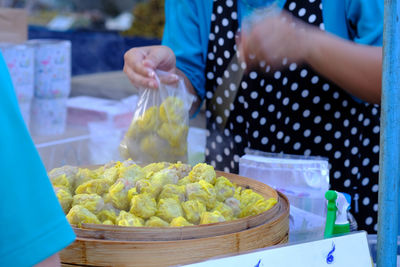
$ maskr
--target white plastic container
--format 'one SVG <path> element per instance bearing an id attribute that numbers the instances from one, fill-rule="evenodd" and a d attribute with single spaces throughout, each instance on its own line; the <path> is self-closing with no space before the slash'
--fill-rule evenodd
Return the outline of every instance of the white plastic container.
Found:
<path id="1" fill-rule="evenodd" d="M 326 205 L 325 194 L 329 187 L 329 175 L 328 160 L 323 158 L 309 157 L 267 153 L 256 151 L 248 150 L 244 156 L 240 158 L 239 165 L 239 174 L 243 176 L 252 178 L 262 182 L 285 194 L 289 200 L 291 206 L 290 215 L 290 241 L 300 241 L 306 239 L 322 238 L 325 225 L 326 213 Z"/>
<path id="2" fill-rule="evenodd" d="M 113 127 L 124 129 L 128 128 L 131 122 L 138 98 L 136 94 L 130 97 L 121 101 L 100 98 L 88 96 L 78 96 L 69 98 L 67 103 L 68 111 L 68 124 L 87 126 L 92 122 L 107 122 L 112 123 Z"/>
<path id="3" fill-rule="evenodd" d="M 71 88 L 71 42 L 67 40 L 39 39 L 34 40 L 30 40 L 27 44 L 33 47 L 35 52 L 35 97 L 48 99 L 52 98 L 65 98 L 69 96 Z"/>
<path id="4" fill-rule="evenodd" d="M 28 128 L 29 128 L 31 115 L 31 106 L 32 100 L 30 99 L 26 99 L 28 100 L 20 100 L 18 104 L 19 104 L 20 111 L 24 120 L 25 123 Z"/>
<path id="5" fill-rule="evenodd" d="M 34 135 L 42 136 L 55 135 L 64 133 L 66 125 L 67 111 L 67 98 L 49 99 L 44 99 L 34 98 L 32 104 L 31 115 L 32 115 L 30 124 L 32 133 Z"/>
<path id="6" fill-rule="evenodd" d="M 32 99 L 34 91 L 34 49 L 30 46 L 22 44 L 12 44 L 2 43 L 0 45 L 0 49 L 8 68 L 18 100 L 26 103 L 27 101 Z"/>

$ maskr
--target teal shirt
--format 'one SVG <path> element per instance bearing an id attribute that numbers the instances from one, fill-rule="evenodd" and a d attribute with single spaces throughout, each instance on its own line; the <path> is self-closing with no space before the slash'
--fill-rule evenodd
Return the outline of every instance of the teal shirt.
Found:
<path id="1" fill-rule="evenodd" d="M 74 232 L 68 223 L 53 190 L 45 169 L 37 152 L 21 116 L 11 80 L 3 58 L 0 52 L 0 123 L 1 127 L 0 136 L 0 256 L 0 266 L 33 266 L 61 250 L 75 240 Z"/>
<path id="2" fill-rule="evenodd" d="M 173 50 L 177 59 L 177 67 L 185 73 L 201 98 L 204 99 L 205 91 L 205 77 L 204 72 L 205 68 L 208 44 L 208 40 L 211 24 L 211 17 L 213 0 L 165 0 L 165 9 L 166 21 L 162 43 Z M 325 26 L 325 30 L 342 38 L 361 44 L 377 46 L 382 46 L 383 24 L 383 0 L 322 0 L 323 8 L 323 21 Z M 239 0 L 238 11 L 239 24 L 241 20 L 242 6 Z M 277 0 L 279 6 L 283 7 L 286 1 L 284 0 Z"/>

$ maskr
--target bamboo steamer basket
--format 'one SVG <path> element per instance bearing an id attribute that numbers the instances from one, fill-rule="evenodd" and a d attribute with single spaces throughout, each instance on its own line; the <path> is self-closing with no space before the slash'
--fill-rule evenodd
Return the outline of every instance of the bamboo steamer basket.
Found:
<path id="1" fill-rule="evenodd" d="M 75 242 L 60 252 L 61 261 L 64 266 L 74 266 L 78 265 L 93 266 L 165 266 L 187 264 L 205 260 L 210 258 L 262 248 L 288 242 L 289 222 L 289 202 L 283 194 L 262 183 L 252 179 L 233 174 L 217 171 L 217 176 L 224 176 L 243 188 L 249 188 L 267 198 L 274 197 L 278 199 L 278 203 L 269 210 L 257 215 L 226 222 L 212 224 L 181 227 L 129 227 L 89 224 L 83 224 L 81 228 L 74 228 L 77 237 Z"/>

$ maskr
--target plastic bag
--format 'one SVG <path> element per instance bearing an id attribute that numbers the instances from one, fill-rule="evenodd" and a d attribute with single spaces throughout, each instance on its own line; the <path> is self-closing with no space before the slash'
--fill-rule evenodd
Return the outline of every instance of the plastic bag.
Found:
<path id="1" fill-rule="evenodd" d="M 187 162 L 188 158 L 187 153 L 187 142 L 189 115 L 189 111 L 194 100 L 194 96 L 189 93 L 185 86 L 182 77 L 176 85 L 168 85 L 161 82 L 167 73 L 156 70 L 156 78 L 159 85 L 159 90 L 143 88 L 140 94 L 138 104 L 131 124 L 120 145 L 120 151 L 122 156 L 126 159 L 130 158 L 136 162 L 142 164 L 146 164 L 163 161 L 170 162 Z"/>
<path id="2" fill-rule="evenodd" d="M 301 240 L 304 238 L 322 238 L 325 224 L 326 208 L 325 192 L 329 189 L 329 163 L 326 158 L 305 156 L 292 155 L 268 153 L 247 149 L 239 161 L 239 174 L 243 176 L 253 178 L 268 185 L 285 194 L 289 200 L 291 206 L 290 211 L 290 233 L 289 237 L 291 241 Z"/>

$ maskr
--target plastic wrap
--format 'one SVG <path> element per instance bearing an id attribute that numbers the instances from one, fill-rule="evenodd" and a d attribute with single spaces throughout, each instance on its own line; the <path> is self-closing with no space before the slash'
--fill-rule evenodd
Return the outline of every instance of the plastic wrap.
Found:
<path id="1" fill-rule="evenodd" d="M 188 131 L 189 111 L 194 98 L 187 90 L 182 79 L 175 85 L 167 85 L 160 82 L 165 73 L 157 70 L 156 75 L 159 86 L 158 90 L 146 88 L 141 89 L 140 96 L 134 116 L 130 126 L 125 136 L 120 145 L 120 150 L 121 154 L 125 159 L 130 158 L 139 163 L 145 164 L 162 161 L 173 162 L 181 161 L 187 163 L 187 139 Z"/>
<path id="2" fill-rule="evenodd" d="M 292 207 L 290 212 L 291 216 L 291 225 L 290 229 L 292 240 L 296 240 L 297 236 L 322 236 L 325 222 L 326 208 L 325 192 L 329 189 L 329 163 L 327 159 L 320 157 L 311 157 L 268 153 L 252 150 L 246 150 L 246 154 L 239 159 L 239 174 L 243 176 L 253 178 L 266 184 L 282 192 L 287 196 Z"/>

